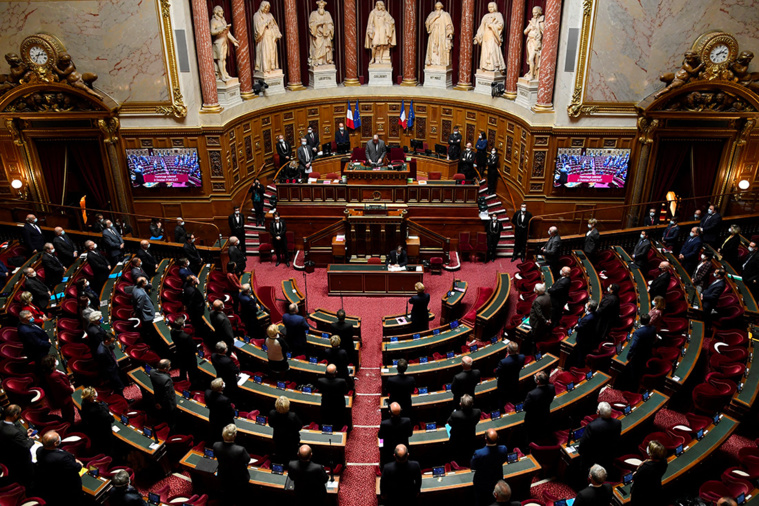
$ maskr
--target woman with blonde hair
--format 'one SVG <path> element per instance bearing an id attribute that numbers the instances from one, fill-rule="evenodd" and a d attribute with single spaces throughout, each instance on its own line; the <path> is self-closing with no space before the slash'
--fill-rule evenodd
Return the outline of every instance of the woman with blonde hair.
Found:
<path id="1" fill-rule="evenodd" d="M 273 429 L 272 439 L 274 444 L 274 455 L 277 462 L 288 462 L 296 458 L 296 454 L 297 450 L 300 445 L 300 431 L 303 427 L 303 423 L 296 413 L 290 411 L 290 400 L 285 396 L 280 396 L 275 403 L 275 409 L 270 411 L 268 423 Z"/>
<path id="2" fill-rule="evenodd" d="M 650 317 L 651 317 L 650 324 L 655 327 L 657 332 L 661 331 L 663 321 L 662 314 L 666 307 L 666 299 L 661 296 L 656 296 L 653 301 L 653 306 L 649 313 Z"/>
<path id="3" fill-rule="evenodd" d="M 279 329 L 277 325 L 272 324 L 267 329 L 267 336 L 266 340 L 267 354 L 270 370 L 276 377 L 289 370 L 289 366 L 287 357 L 288 345 L 286 341 L 279 336 Z"/>
<path id="4" fill-rule="evenodd" d="M 45 321 L 49 319 L 47 315 L 39 308 L 33 303 L 33 297 L 32 293 L 28 291 L 23 291 L 20 297 L 22 305 L 21 311 L 26 310 L 31 312 L 34 318 L 35 322 L 40 324 Z"/>
<path id="5" fill-rule="evenodd" d="M 429 326 L 428 306 L 430 299 L 430 295 L 425 292 L 425 287 L 421 282 L 417 282 L 415 286 L 417 294 L 409 299 L 409 303 L 412 307 L 410 314 L 411 316 L 411 327 L 412 331 L 417 332 L 428 330 Z"/>
<path id="6" fill-rule="evenodd" d="M 662 478 L 667 469 L 667 452 L 665 447 L 657 440 L 651 440 L 648 445 L 647 450 L 648 458 L 638 468 L 634 474 L 631 492 L 631 506 L 655 506 L 666 504 L 663 500 L 662 487 Z"/>

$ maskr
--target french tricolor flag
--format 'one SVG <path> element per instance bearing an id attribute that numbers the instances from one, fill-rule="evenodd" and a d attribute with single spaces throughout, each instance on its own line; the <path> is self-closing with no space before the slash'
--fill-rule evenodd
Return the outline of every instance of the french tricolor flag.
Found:
<path id="1" fill-rule="evenodd" d="M 346 116 L 346 125 L 351 129 L 355 129 L 353 117 L 353 113 L 352 111 L 350 102 L 349 101 Z"/>
<path id="2" fill-rule="evenodd" d="M 404 129 L 408 128 L 407 127 L 407 119 L 405 109 L 405 101 L 406 100 L 402 101 L 402 111 L 400 116 L 398 120 L 398 124 Z"/>

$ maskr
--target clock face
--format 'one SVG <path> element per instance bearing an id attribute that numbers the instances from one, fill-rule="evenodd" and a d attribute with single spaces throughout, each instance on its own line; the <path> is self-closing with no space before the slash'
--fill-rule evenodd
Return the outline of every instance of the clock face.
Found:
<path id="1" fill-rule="evenodd" d="M 48 62 L 48 54 L 46 50 L 39 46 L 34 45 L 29 50 L 29 57 L 32 62 L 37 65 L 42 66 L 46 65 Z"/>
<path id="2" fill-rule="evenodd" d="M 720 64 L 725 62 L 728 58 L 730 52 L 728 46 L 724 44 L 718 44 L 711 49 L 709 56 L 710 61 L 714 64 Z"/>

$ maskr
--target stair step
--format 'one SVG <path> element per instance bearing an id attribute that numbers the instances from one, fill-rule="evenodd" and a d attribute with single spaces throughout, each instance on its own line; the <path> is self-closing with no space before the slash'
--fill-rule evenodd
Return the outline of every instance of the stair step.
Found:
<path id="1" fill-rule="evenodd" d="M 498 208 L 502 207 L 502 203 L 501 202 L 496 200 L 497 201 L 489 202 L 487 204 L 488 208 L 494 208 L 498 207 Z"/>
<path id="2" fill-rule="evenodd" d="M 267 185 L 266 189 L 275 194 L 277 193 L 277 191 L 276 187 L 271 185 Z"/>

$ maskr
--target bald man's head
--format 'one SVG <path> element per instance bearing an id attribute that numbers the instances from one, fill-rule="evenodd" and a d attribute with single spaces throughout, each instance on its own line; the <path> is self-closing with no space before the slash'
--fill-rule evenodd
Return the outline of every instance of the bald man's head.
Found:
<path id="1" fill-rule="evenodd" d="M 485 435 L 486 443 L 489 446 L 493 446 L 497 445 L 498 441 L 498 435 L 496 430 L 492 428 L 491 428 L 487 430 Z"/>
<path id="2" fill-rule="evenodd" d="M 301 445 L 298 451 L 298 458 L 302 461 L 307 462 L 311 460 L 312 452 L 312 450 L 309 445 Z"/>
<path id="3" fill-rule="evenodd" d="M 335 377 L 337 372 L 337 368 L 335 364 L 329 364 L 326 369 L 326 373 L 328 377 Z"/>
<path id="4" fill-rule="evenodd" d="M 223 310 L 224 306 L 223 301 L 219 299 L 218 299 L 214 301 L 212 305 L 213 310 L 218 311 L 219 311 Z"/>
<path id="5" fill-rule="evenodd" d="M 401 407 L 399 403 L 395 402 L 394 402 L 390 404 L 390 412 L 393 417 L 397 417 L 400 416 L 401 412 Z"/>
<path id="6" fill-rule="evenodd" d="M 670 266 L 669 262 L 665 261 L 661 261 L 659 265 L 659 269 L 662 271 L 668 270 L 670 267 Z"/>
<path id="7" fill-rule="evenodd" d="M 503 480 L 499 480 L 494 488 L 493 495 L 497 502 L 509 502 L 511 498 L 511 489 L 507 482 Z"/>
<path id="8" fill-rule="evenodd" d="M 52 430 L 45 433 L 42 437 L 42 444 L 45 449 L 53 449 L 59 444 L 60 438 L 59 434 L 55 431 Z"/>
<path id="9" fill-rule="evenodd" d="M 461 361 L 462 367 L 464 371 L 469 371 L 472 367 L 473 362 L 472 358 L 468 356 L 464 356 Z"/>
<path id="10" fill-rule="evenodd" d="M 405 462 L 408 458 L 408 450 L 406 446 L 402 444 L 396 446 L 394 451 L 394 455 L 397 462 Z"/>

